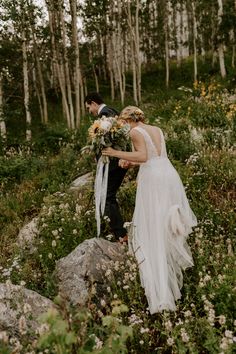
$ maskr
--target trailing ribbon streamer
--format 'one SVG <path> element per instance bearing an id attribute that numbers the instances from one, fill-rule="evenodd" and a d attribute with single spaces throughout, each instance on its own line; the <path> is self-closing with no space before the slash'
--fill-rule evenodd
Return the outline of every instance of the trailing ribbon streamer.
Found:
<path id="1" fill-rule="evenodd" d="M 101 222 L 101 218 L 104 214 L 106 201 L 107 189 L 108 179 L 109 161 L 108 159 L 108 162 L 104 162 L 103 158 L 105 157 L 101 156 L 98 161 L 97 166 L 95 182 L 95 216 L 97 224 L 97 236 L 98 238 L 100 234 Z"/>

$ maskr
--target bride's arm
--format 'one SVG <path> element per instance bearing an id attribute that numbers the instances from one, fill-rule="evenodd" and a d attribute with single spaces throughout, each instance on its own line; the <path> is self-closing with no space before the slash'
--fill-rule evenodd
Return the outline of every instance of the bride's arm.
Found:
<path id="1" fill-rule="evenodd" d="M 138 162 L 142 163 L 147 161 L 147 154 L 145 142 L 143 137 L 141 133 L 136 130 L 131 130 L 130 135 L 135 151 L 129 152 L 116 150 L 110 147 L 102 150 L 102 155 L 115 157 L 129 161 L 136 163 Z"/>

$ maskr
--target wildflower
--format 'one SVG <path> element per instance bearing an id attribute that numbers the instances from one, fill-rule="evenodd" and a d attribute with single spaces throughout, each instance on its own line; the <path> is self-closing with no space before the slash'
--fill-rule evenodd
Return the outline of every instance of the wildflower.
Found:
<path id="1" fill-rule="evenodd" d="M 132 314 L 128 319 L 131 326 L 138 324 L 144 323 L 143 322 L 143 320 L 135 314 Z"/>
<path id="2" fill-rule="evenodd" d="M 192 314 L 190 310 L 188 310 L 184 312 L 184 317 L 187 317 L 185 318 L 190 317 L 191 317 Z"/>
<path id="3" fill-rule="evenodd" d="M 181 328 L 181 335 L 182 341 L 186 343 L 189 342 L 189 337 L 187 333 L 184 328 Z"/>
<path id="4" fill-rule="evenodd" d="M 52 247 L 56 247 L 56 240 L 53 240 L 52 243 Z"/>
<path id="5" fill-rule="evenodd" d="M 26 282 L 24 281 L 20 281 L 20 286 L 22 286 L 22 287 L 26 285 Z"/>
<path id="6" fill-rule="evenodd" d="M 31 304 L 25 303 L 23 307 L 23 311 L 25 314 L 31 311 L 32 309 L 30 305 Z"/>
<path id="7" fill-rule="evenodd" d="M 97 315 L 101 318 L 104 316 L 102 312 L 103 311 L 98 310 L 97 313 Z"/>
<path id="8" fill-rule="evenodd" d="M 73 229 L 72 233 L 75 235 L 78 233 L 76 229 Z"/>
<path id="9" fill-rule="evenodd" d="M 170 337 L 167 339 L 167 344 L 168 346 L 172 346 L 174 343 L 174 339 Z"/>
<path id="10" fill-rule="evenodd" d="M 106 303 L 104 299 L 100 299 L 102 300 L 100 302 L 102 307 L 105 307 L 106 305 Z"/>
<path id="11" fill-rule="evenodd" d="M 146 333 L 150 332 L 149 331 L 149 328 L 147 328 L 141 327 L 140 332 L 141 334 Z"/>
<path id="12" fill-rule="evenodd" d="M 227 338 L 224 337 L 221 341 L 220 346 L 221 349 L 226 350 L 228 349 L 228 342 Z"/>
<path id="13" fill-rule="evenodd" d="M 93 350 L 100 349 L 101 349 L 103 345 L 103 341 L 100 340 L 97 336 L 93 335 L 94 336 L 95 344 L 93 347 Z"/>
<path id="14" fill-rule="evenodd" d="M 141 339 L 139 342 L 140 345 L 143 345 L 144 343 L 143 339 L 142 341 Z"/>
<path id="15" fill-rule="evenodd" d="M 49 259 L 52 259 L 53 255 L 52 257 L 52 253 L 49 253 L 48 256 Z"/>
<path id="16" fill-rule="evenodd" d="M 109 277 L 110 276 L 112 272 L 111 273 L 111 269 L 108 269 L 105 274 L 106 277 Z"/>
<path id="17" fill-rule="evenodd" d="M 226 330 L 225 333 L 225 337 L 228 338 L 233 338 L 233 334 L 232 331 L 228 330 Z"/>
<path id="18" fill-rule="evenodd" d="M 170 320 L 169 320 L 163 324 L 166 326 L 164 327 L 169 331 L 173 330 L 172 329 L 172 324 Z"/>
<path id="19" fill-rule="evenodd" d="M 26 334 L 26 328 L 27 328 L 26 324 L 26 320 L 24 316 L 22 315 L 19 319 L 18 325 L 19 327 L 19 331 L 21 335 Z"/>
<path id="20" fill-rule="evenodd" d="M 226 317 L 224 315 L 220 315 L 218 321 L 221 325 L 225 324 L 226 320 Z"/>
<path id="21" fill-rule="evenodd" d="M 58 230 L 52 230 L 52 232 L 53 236 L 57 236 L 58 234 Z"/>
<path id="22" fill-rule="evenodd" d="M 209 310 L 208 320 L 211 326 L 214 326 L 215 315 L 215 311 L 212 309 Z"/>

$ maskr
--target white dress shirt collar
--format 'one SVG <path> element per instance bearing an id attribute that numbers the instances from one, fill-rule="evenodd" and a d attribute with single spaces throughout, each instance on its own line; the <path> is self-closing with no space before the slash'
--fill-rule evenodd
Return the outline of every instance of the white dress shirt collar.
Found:
<path id="1" fill-rule="evenodd" d="M 100 114 L 102 109 L 107 105 L 103 103 L 103 104 L 100 105 L 98 109 L 98 116 Z"/>

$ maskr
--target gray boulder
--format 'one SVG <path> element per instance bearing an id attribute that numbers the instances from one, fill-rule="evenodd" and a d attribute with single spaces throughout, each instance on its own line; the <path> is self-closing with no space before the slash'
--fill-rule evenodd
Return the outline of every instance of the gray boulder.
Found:
<path id="1" fill-rule="evenodd" d="M 41 326 L 38 321 L 38 317 L 45 312 L 50 308 L 54 307 L 53 302 L 37 293 L 35 291 L 29 290 L 19 285 L 14 285 L 10 282 L 5 283 L 0 283 L 0 331 L 7 331 L 13 335 L 21 336 L 29 331 L 33 333 Z"/>
<path id="2" fill-rule="evenodd" d="M 83 192 L 87 188 L 91 188 L 94 180 L 93 174 L 94 173 L 90 172 L 79 177 L 72 182 L 69 188 L 69 191 L 75 193 L 73 194 L 77 194 Z"/>
<path id="3" fill-rule="evenodd" d="M 91 284 L 94 282 L 103 286 L 109 283 L 109 274 L 115 263 L 124 260 L 126 253 L 126 248 L 118 243 L 113 243 L 101 238 L 93 238 L 87 240 L 82 243 L 73 251 L 67 256 L 59 260 L 56 265 L 55 274 L 58 281 L 59 291 L 60 295 L 74 305 L 85 305 L 90 295 Z"/>

